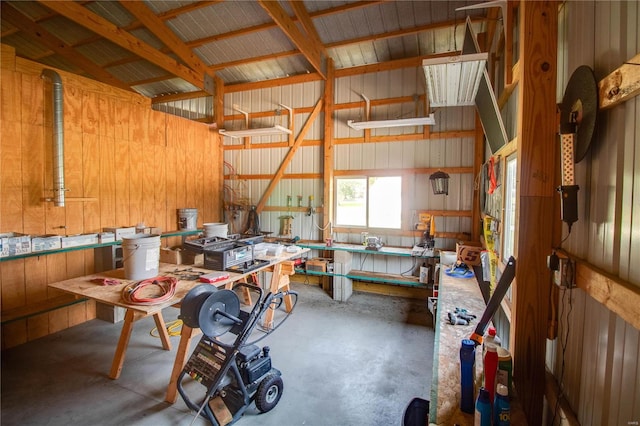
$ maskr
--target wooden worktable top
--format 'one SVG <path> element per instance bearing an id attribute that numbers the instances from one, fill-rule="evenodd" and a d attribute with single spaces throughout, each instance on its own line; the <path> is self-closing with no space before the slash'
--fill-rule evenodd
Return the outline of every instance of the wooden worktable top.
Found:
<path id="1" fill-rule="evenodd" d="M 213 272 L 200 266 L 159 263 L 159 276 L 170 276 L 178 279 L 175 295 L 168 301 L 152 305 L 145 305 L 129 304 L 124 301 L 121 294 L 124 287 L 140 280 L 124 280 L 124 269 L 120 269 L 102 272 L 49 284 L 50 287 L 81 297 L 87 298 L 110 305 L 118 306 L 148 315 L 156 313 L 165 308 L 179 303 L 191 289 L 200 283 L 198 279 L 184 279 L 184 277 L 197 272 L 208 273 Z M 213 283 L 218 287 L 222 287 L 228 283 L 237 281 L 253 273 L 258 272 L 280 262 L 294 258 L 308 251 L 308 249 L 302 249 L 295 253 L 284 252 L 279 256 L 267 256 L 263 259 L 271 262 L 245 274 L 229 272 L 229 278 Z M 119 283 L 113 285 L 106 285 L 92 281 L 108 278 Z"/>

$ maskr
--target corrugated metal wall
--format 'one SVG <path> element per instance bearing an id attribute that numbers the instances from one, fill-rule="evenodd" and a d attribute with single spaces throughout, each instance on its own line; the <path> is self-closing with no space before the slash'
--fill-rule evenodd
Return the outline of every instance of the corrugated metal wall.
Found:
<path id="1" fill-rule="evenodd" d="M 640 286 L 640 158 L 640 128 L 639 124 L 640 98 L 636 97 L 607 111 L 601 111 L 591 151 L 576 167 L 579 190 L 579 219 L 563 246 L 569 252 L 635 285 Z M 637 359 L 640 348 L 640 332 L 578 288 L 561 294 L 559 338 L 548 343 L 547 364 L 557 378 L 562 377 L 565 395 L 582 425 L 625 425 L 640 422 L 640 366 Z M 585 64 L 593 67 L 598 82 L 640 51 L 640 4 L 634 1 L 624 2 L 565 2 L 560 10 L 558 93 L 560 101 L 570 75 L 577 66 Z"/>
<path id="2" fill-rule="evenodd" d="M 426 167 L 473 167 L 474 141 L 472 137 L 467 138 L 415 140 L 366 143 L 336 143 L 334 150 L 334 168 L 336 172 L 377 169 L 408 169 Z M 420 116 L 426 115 L 424 103 L 417 98 L 425 93 L 423 71 L 416 67 L 337 78 L 335 82 L 335 105 L 351 102 L 362 102 L 361 93 L 373 101 L 404 96 L 413 97 L 415 102 L 372 107 L 370 120 L 379 120 Z M 233 109 L 234 104 L 251 113 L 275 110 L 280 103 L 293 108 L 311 108 L 322 98 L 324 87 L 323 83 L 315 82 L 247 92 L 232 93 L 225 95 L 225 117 L 236 113 Z M 474 177 L 469 174 L 451 174 L 448 196 L 433 196 L 428 174 L 406 174 L 408 180 L 406 197 L 410 197 L 410 210 L 472 210 Z M 225 150 L 225 159 L 238 175 L 251 174 L 275 174 L 289 148 Z M 303 195 L 303 205 L 307 207 L 309 195 L 314 197 L 316 206 L 322 206 L 323 180 L 319 179 L 282 179 L 267 202 L 267 206 L 286 206 L 287 194 L 293 197 L 293 205 L 297 207 L 297 195 Z M 435 111 L 436 125 L 431 127 L 430 132 L 473 130 L 475 126 L 475 111 L 473 107 L 442 108 Z M 323 173 L 323 149 L 321 145 L 300 147 L 286 173 Z M 326 226 L 329 219 L 320 214 L 309 216 L 301 212 L 293 212 L 293 234 L 304 240 L 321 240 L 322 234 L 320 227 Z M 347 120 L 363 121 L 365 113 L 363 108 L 337 109 L 334 115 L 334 140 L 361 137 L 363 133 L 347 127 Z M 373 259 L 370 255 L 368 259 L 356 259 L 354 265 L 362 263 L 364 268 L 378 272 L 401 273 L 411 267 L 411 259 L 404 264 L 397 259 Z M 227 185 L 242 187 L 241 194 L 255 204 L 259 201 L 270 180 L 247 180 L 243 183 L 227 179 Z M 471 232 L 471 219 L 467 217 L 438 217 L 435 222 L 438 232 Z M 287 211 L 265 211 L 260 216 L 261 230 L 279 234 L 281 227 L 280 216 L 287 215 Z M 423 131 L 420 126 L 371 130 L 371 136 L 405 135 Z M 418 241 L 411 237 L 392 235 L 379 235 L 387 245 L 411 246 Z M 322 113 L 304 139 L 322 141 L 324 117 Z M 360 232 L 351 234 L 337 233 L 333 237 L 340 242 L 361 242 Z M 251 120 L 250 127 L 272 126 L 275 122 L 273 116 L 260 120 Z M 299 113 L 294 116 L 296 137 L 309 114 Z M 438 239 L 435 247 L 455 248 L 455 239 Z M 239 214 L 232 227 L 242 231 L 245 227 L 244 214 Z M 253 138 L 252 143 L 286 141 L 284 137 L 275 136 L 260 140 Z M 224 123 L 226 128 L 239 128 L 243 124 L 238 120 Z M 240 144 L 244 141 L 225 137 L 223 145 Z M 404 229 L 408 231 L 413 224 L 405 224 Z M 282 123 L 287 126 L 286 114 Z"/>

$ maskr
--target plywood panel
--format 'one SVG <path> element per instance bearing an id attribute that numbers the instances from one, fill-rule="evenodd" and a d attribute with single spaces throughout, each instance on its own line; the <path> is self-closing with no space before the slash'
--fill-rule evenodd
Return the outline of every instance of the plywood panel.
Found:
<path id="1" fill-rule="evenodd" d="M 139 143 L 132 141 L 129 145 L 129 174 L 130 178 L 129 183 L 129 201 L 130 205 L 129 212 L 129 217 L 132 224 L 143 221 L 143 190 L 144 168 L 144 153 L 143 146 Z"/>
<path id="2" fill-rule="evenodd" d="M 143 154 L 141 176 L 142 184 L 142 208 L 141 215 L 136 221 L 136 223 L 141 222 L 149 224 L 154 223 L 155 212 L 158 207 L 155 201 L 155 189 L 158 165 L 156 164 L 155 153 L 155 147 L 147 142 L 142 145 Z"/>
<path id="3" fill-rule="evenodd" d="M 102 95 L 103 96 L 99 96 L 99 132 L 101 136 L 106 136 L 112 138 L 116 138 L 116 107 L 115 100 L 110 97 Z"/>
<path id="4" fill-rule="evenodd" d="M 82 132 L 90 134 L 100 134 L 100 108 L 99 97 L 95 92 L 84 91 L 82 101 Z"/>
<path id="5" fill-rule="evenodd" d="M 4 263 L 0 271 L 2 284 L 1 293 L 2 310 L 24 306 L 26 302 L 25 272 L 24 260 L 18 260 Z"/>
<path id="6" fill-rule="evenodd" d="M 2 137 L 0 141 L 0 147 L 2 154 L 2 158 L 0 158 L 0 190 L 2 197 L 0 200 L 0 216 L 2 219 L 1 228 L 3 232 L 22 232 L 23 227 L 22 220 L 22 176 L 21 172 L 22 162 L 21 131 L 21 123 L 3 120 L 0 124 L 2 129 Z"/>
<path id="7" fill-rule="evenodd" d="M 21 74 L 14 72 L 3 70 L 0 74 L 0 110 L 2 114 L 2 120 L 5 121 L 17 122 L 21 121 L 21 112 L 22 114 L 21 101 L 22 96 L 21 87 Z"/>
<path id="8" fill-rule="evenodd" d="M 27 340 L 31 341 L 49 334 L 49 318 L 46 313 L 31 317 L 26 320 L 27 334 Z"/>
<path id="9" fill-rule="evenodd" d="M 83 125 L 82 126 L 83 113 L 82 108 L 83 98 L 83 94 L 81 89 L 75 86 L 68 84 L 64 84 L 63 80 L 63 99 L 64 121 L 64 133 L 71 132 L 82 133 Z"/>
<path id="10" fill-rule="evenodd" d="M 20 320 L 2 326 L 2 341 L 3 349 L 6 348 L 17 346 L 26 342 L 27 341 L 26 326 L 26 320 Z"/>
<path id="11" fill-rule="evenodd" d="M 146 142 L 149 138 L 149 123 L 150 109 L 146 107 L 137 105 L 130 105 L 129 110 L 130 115 L 129 128 L 129 140 L 133 142 L 142 143 Z"/>
<path id="12" fill-rule="evenodd" d="M 176 208 L 177 210 L 177 175 L 175 172 L 176 148 L 167 146 L 166 150 L 165 161 L 166 173 L 165 180 L 166 184 L 165 203 L 166 208 L 163 229 L 170 230 L 174 230 L 178 228 L 177 223 Z M 173 242 L 167 242 L 170 244 Z"/>
<path id="13" fill-rule="evenodd" d="M 166 114 L 152 109 L 149 113 L 149 128 L 148 135 L 149 141 L 152 145 L 161 146 L 165 147 L 166 143 L 166 139 L 165 135 L 166 131 Z"/>
<path id="14" fill-rule="evenodd" d="M 154 172 L 152 176 L 153 188 L 153 205 L 152 216 L 149 217 L 149 224 L 161 227 L 164 231 L 169 230 L 165 227 L 166 209 L 167 175 L 166 162 L 166 158 L 165 158 L 167 150 L 164 146 L 153 145 L 154 151 Z"/>
<path id="15" fill-rule="evenodd" d="M 21 95 L 19 99 L 21 102 L 21 110 L 22 122 L 35 125 L 43 125 L 43 115 L 44 89 L 43 80 L 37 76 L 22 75 Z"/>
<path id="16" fill-rule="evenodd" d="M 25 270 L 24 268 L 25 288 L 25 298 L 26 304 L 31 304 L 35 302 L 39 302 L 47 299 L 47 277 L 46 262 L 43 258 L 35 257 L 24 259 Z"/>
<path id="17" fill-rule="evenodd" d="M 121 226 L 118 224 L 134 224 L 130 217 L 130 159 L 129 150 L 130 146 L 127 140 L 119 139 L 115 139 L 115 185 L 117 193 L 115 209 L 115 220 L 114 224 Z"/>
<path id="18" fill-rule="evenodd" d="M 123 103 L 116 103 L 115 113 L 114 128 L 114 138 L 121 140 L 130 140 L 129 134 L 130 112 L 130 105 Z"/>
<path id="19" fill-rule="evenodd" d="M 100 223 L 102 227 L 126 225 L 127 224 L 119 224 L 115 223 L 116 217 L 117 190 L 116 185 L 116 178 L 117 168 L 115 154 L 115 140 L 106 136 L 100 136 L 100 160 L 99 164 L 100 170 Z"/>
<path id="20" fill-rule="evenodd" d="M 97 232 L 101 230 L 100 207 L 101 203 L 100 196 L 100 149 L 99 136 L 88 134 L 82 135 L 83 145 L 83 160 L 82 164 L 83 170 L 83 185 L 84 197 L 92 198 L 96 198 L 99 202 L 89 202 L 84 204 L 84 228 L 85 232 Z"/>
<path id="21" fill-rule="evenodd" d="M 29 154 L 22 157 L 23 188 L 23 206 L 22 211 L 24 224 L 23 228 L 25 233 L 32 235 L 40 235 L 45 233 L 45 202 L 43 201 L 44 193 L 44 166 L 45 162 L 44 153 L 44 131 L 43 126 L 23 123 L 21 131 L 22 152 Z"/>
<path id="22" fill-rule="evenodd" d="M 79 198 L 83 197 L 83 145 L 82 134 L 71 132 L 65 135 L 64 146 L 64 167 L 65 187 L 68 191 L 65 196 L 67 197 L 65 204 L 65 228 L 64 233 L 69 234 L 76 234 L 84 232 L 84 207 L 85 203 L 73 201 L 73 198 Z"/>

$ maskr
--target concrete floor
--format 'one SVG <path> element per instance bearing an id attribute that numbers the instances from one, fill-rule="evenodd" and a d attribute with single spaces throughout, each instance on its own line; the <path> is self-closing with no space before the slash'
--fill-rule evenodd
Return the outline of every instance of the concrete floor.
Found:
<path id="1" fill-rule="evenodd" d="M 356 292 L 346 303 L 333 302 L 317 285 L 292 284 L 293 289 L 299 292 L 300 299 L 292 317 L 259 345 L 270 345 L 273 366 L 282 371 L 284 384 L 282 399 L 271 412 L 259 414 L 253 403 L 236 425 L 401 425 L 405 407 L 413 397 L 429 398 L 434 336 L 426 303 L 416 300 Z M 121 377 L 113 381 L 107 377 L 121 325 L 94 320 L 2 352 L 1 410 L 0 421 L 4 425 L 190 425 L 194 417 L 180 398 L 174 405 L 163 402 L 179 338 L 172 337 L 173 350 L 162 351 L 159 339 L 148 334 L 155 325 L 150 317 L 135 324 Z M 178 318 L 179 310 L 172 308 L 163 311 L 166 322 Z M 194 382 L 189 388 L 202 396 L 206 388 Z M 197 418 L 192 424 L 207 425 L 207 421 Z"/>

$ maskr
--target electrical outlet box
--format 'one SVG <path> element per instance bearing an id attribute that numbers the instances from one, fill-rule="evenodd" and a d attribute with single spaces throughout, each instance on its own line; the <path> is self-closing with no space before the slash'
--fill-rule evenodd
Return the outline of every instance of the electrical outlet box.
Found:
<path id="1" fill-rule="evenodd" d="M 563 257 L 559 259 L 558 270 L 553 271 L 554 279 L 554 283 L 559 286 L 567 288 L 572 288 L 576 286 L 575 279 L 575 260 Z"/>

